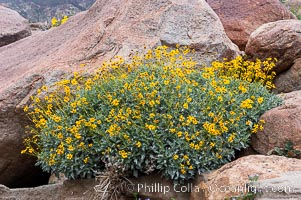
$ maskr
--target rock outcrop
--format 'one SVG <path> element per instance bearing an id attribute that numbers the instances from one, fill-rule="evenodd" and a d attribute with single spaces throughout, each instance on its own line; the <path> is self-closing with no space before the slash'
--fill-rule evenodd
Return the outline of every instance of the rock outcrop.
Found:
<path id="1" fill-rule="evenodd" d="M 282 4 L 279 0 L 261 0 L 253 1 L 247 0 L 243 1 L 239 0 L 207 0 L 208 3 L 218 15 L 222 22 L 226 32 L 228 36 L 240 49 L 240 50 L 244 50 L 250 35 L 254 31 L 260 26 L 266 23 L 280 20 L 293 19 L 297 18 L 287 9 Z"/>
<path id="2" fill-rule="evenodd" d="M 20 15 L 20 14 L 15 11 L 0 5 L 0 47 L 4 46 L 24 38 L 31 35 L 31 32 L 28 20 L 27 20 Z"/>
<path id="3" fill-rule="evenodd" d="M 151 48 L 161 44 L 172 46 L 177 44 L 190 46 L 196 49 L 196 58 L 205 64 L 217 59 L 235 57 L 239 52 L 237 46 L 233 44 L 227 36 L 218 17 L 204 0 L 193 1 L 183 0 L 168 0 L 140 1 L 130 0 L 122 3 L 118 0 L 107 1 L 103 0 L 98 0 L 89 10 L 71 17 L 67 23 L 55 28 L 34 35 L 16 43 L 0 48 L 0 147 L 1 151 L 0 158 L 0 183 L 10 186 L 20 178 L 33 180 L 29 174 L 34 163 L 34 159 L 28 159 L 19 154 L 22 148 L 22 138 L 24 134 L 24 127 L 28 122 L 21 109 L 29 102 L 29 97 L 43 84 L 50 85 L 54 82 L 59 80 L 71 71 L 76 70 L 80 63 L 86 63 L 90 66 L 100 65 L 103 61 L 118 55 L 127 56 L 131 50 L 141 50 L 145 46 Z"/>
<path id="4" fill-rule="evenodd" d="M 286 71 L 280 74 L 275 78 L 274 83 L 276 87 L 274 90 L 274 92 L 279 93 L 288 93 L 294 91 L 301 90 L 301 58 L 299 58 L 295 60 L 293 66 Z"/>
<path id="5" fill-rule="evenodd" d="M 280 21 L 272 22 L 265 24 L 261 26 L 252 33 L 247 44 L 246 49 L 246 54 L 254 58 L 264 59 L 270 57 L 279 59 L 274 70 L 279 73 L 289 69 L 293 64 L 294 60 L 301 57 L 301 21 L 297 20 L 282 20 Z"/>
<path id="6" fill-rule="evenodd" d="M 265 120 L 264 130 L 254 134 L 252 138 L 251 145 L 255 150 L 261 154 L 266 154 L 273 150 L 276 147 L 283 148 L 287 141 L 291 141 L 293 144 L 295 149 L 301 150 L 301 95 L 301 91 L 296 91 L 289 93 L 279 95 L 284 99 L 284 103 L 280 106 L 272 109 L 264 113 L 260 118 Z"/>
<path id="7" fill-rule="evenodd" d="M 191 200 L 222 200 L 226 198 L 231 199 L 230 197 L 234 197 L 248 192 L 248 186 L 245 185 L 251 181 L 248 179 L 253 177 L 258 176 L 258 181 L 260 181 L 274 178 L 278 178 L 288 172 L 300 172 L 301 168 L 301 159 L 295 159 L 278 156 L 250 155 L 252 156 L 246 156 L 225 165 L 219 169 L 208 174 L 204 175 L 204 180 L 195 185 L 191 195 Z M 282 182 L 282 187 L 291 187 L 291 189 L 295 191 L 299 191 L 298 185 L 288 185 L 289 182 Z M 283 199 L 289 199 L 293 196 L 296 197 L 294 193 L 285 193 Z M 301 198 L 300 193 L 296 199 Z M 274 185 L 266 185 L 268 188 Z M 257 198 L 260 199 L 260 194 Z M 252 188 L 249 191 L 251 192 Z"/>

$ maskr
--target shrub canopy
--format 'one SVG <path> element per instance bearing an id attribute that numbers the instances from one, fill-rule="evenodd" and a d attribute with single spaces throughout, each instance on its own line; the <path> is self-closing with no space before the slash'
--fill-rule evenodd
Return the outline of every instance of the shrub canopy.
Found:
<path id="1" fill-rule="evenodd" d="M 263 129 L 264 120 L 257 120 L 264 112 L 280 104 L 281 100 L 268 91 L 273 87 L 272 80 L 276 74 L 270 72 L 274 65 L 271 58 L 263 62 L 258 60 L 254 62 L 246 61 L 239 57 L 231 61 L 215 62 L 209 67 L 197 67 L 197 63 L 187 56 L 190 52 L 189 48 L 171 49 L 161 45 L 154 50 L 149 50 L 144 55 L 136 54 L 127 63 L 120 57 L 102 65 L 93 76 L 81 76 L 77 73 L 70 79 L 63 80 L 57 83 L 54 91 L 50 92 L 46 86 L 38 90 L 38 95 L 31 98 L 33 102 L 31 108 L 24 107 L 33 123 L 28 129 L 30 134 L 25 140 L 26 149 L 21 152 L 38 156 L 37 164 L 47 171 L 64 173 L 68 178 L 81 178 L 93 176 L 95 171 L 100 171 L 106 167 L 113 166 L 125 172 L 131 172 L 137 176 L 139 172 L 148 173 L 159 169 L 165 177 L 175 180 L 186 180 L 194 177 L 196 173 L 218 168 L 231 160 L 234 156 L 234 151 L 247 147 L 251 134 Z"/>

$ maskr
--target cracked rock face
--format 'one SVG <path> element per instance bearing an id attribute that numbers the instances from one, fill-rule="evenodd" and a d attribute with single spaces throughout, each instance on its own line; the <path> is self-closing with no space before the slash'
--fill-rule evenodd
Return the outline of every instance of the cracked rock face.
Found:
<path id="1" fill-rule="evenodd" d="M 208 64 L 212 61 L 226 57 L 232 58 L 239 54 L 238 47 L 232 43 L 226 34 L 218 17 L 204 0 L 162 0 L 146 1 L 130 0 L 125 2 L 118 0 L 98 0 L 89 10 L 75 15 L 65 24 L 37 34 L 11 45 L 0 48 L 0 142 L 0 184 L 11 184 L 21 177 L 25 179 L 32 179 L 29 173 L 35 161 L 19 155 L 22 148 L 22 139 L 24 132 L 24 125 L 28 123 L 22 111 L 22 107 L 29 103 L 29 96 L 33 94 L 38 87 L 44 84 L 50 85 L 72 71 L 77 70 L 80 63 L 88 63 L 88 66 L 99 66 L 103 61 L 111 58 L 116 55 L 127 56 L 131 50 L 141 50 L 144 46 L 151 48 L 161 44 L 172 46 L 177 44 L 190 46 L 196 50 L 195 58 L 202 64 Z"/>
<path id="2" fill-rule="evenodd" d="M 250 0 L 207 0 L 208 4 L 210 5 L 220 18 L 222 22 L 226 32 L 228 36 L 241 50 L 245 50 L 248 39 L 252 32 L 256 30 L 260 26 L 266 23 L 280 20 L 291 19 L 296 19 L 296 17 L 287 9 L 282 4 L 279 0 L 258 0 L 254 1 Z"/>
<path id="3" fill-rule="evenodd" d="M 27 20 L 20 15 L 20 14 L 15 11 L 0 5 L 0 47 L 4 46 L 24 38 L 31 35 L 31 32 L 28 20 Z"/>
<path id="4" fill-rule="evenodd" d="M 251 145 L 255 150 L 261 154 L 267 154 L 272 151 L 275 147 L 284 148 L 285 144 L 288 140 L 292 142 L 296 150 L 301 150 L 301 105 L 301 90 L 297 91 L 280 95 L 284 101 L 283 105 L 279 106 L 268 111 L 259 118 L 265 120 L 264 130 L 257 133 L 252 136 L 252 140 Z"/>

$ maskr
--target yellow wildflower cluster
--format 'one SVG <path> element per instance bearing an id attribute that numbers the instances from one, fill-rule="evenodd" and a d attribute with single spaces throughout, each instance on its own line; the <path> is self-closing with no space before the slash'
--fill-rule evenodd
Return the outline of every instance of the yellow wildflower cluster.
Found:
<path id="1" fill-rule="evenodd" d="M 56 27 L 66 23 L 68 20 L 69 19 L 68 16 L 64 15 L 62 19 L 60 20 L 55 17 L 54 16 L 51 20 L 51 25 L 52 27 Z"/>
<path id="2" fill-rule="evenodd" d="M 220 62 L 216 61 L 212 63 L 212 68 L 210 68 L 210 72 L 208 72 L 208 76 L 214 74 L 212 73 L 216 73 L 220 76 L 224 76 L 237 78 L 246 81 L 250 83 L 254 82 L 258 82 L 267 87 L 267 89 L 271 89 L 275 88 L 275 86 L 272 82 L 276 75 L 276 73 L 272 70 L 275 66 L 275 62 L 277 62 L 277 59 L 267 58 L 266 60 L 262 61 L 258 59 L 257 58 L 255 62 L 253 61 L 249 61 L 240 56 L 239 55 L 236 59 L 229 61 L 228 62 L 225 58 L 225 62 Z"/>

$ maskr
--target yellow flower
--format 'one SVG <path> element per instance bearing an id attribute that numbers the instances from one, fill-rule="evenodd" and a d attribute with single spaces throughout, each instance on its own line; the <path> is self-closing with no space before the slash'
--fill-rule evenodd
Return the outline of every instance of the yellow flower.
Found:
<path id="1" fill-rule="evenodd" d="M 259 124 L 254 124 L 252 131 L 252 133 L 257 133 L 259 128 Z"/>
<path id="2" fill-rule="evenodd" d="M 141 142 L 139 141 L 135 144 L 139 149 L 141 146 Z"/>
<path id="3" fill-rule="evenodd" d="M 142 99 L 143 97 L 143 96 L 140 92 L 138 95 L 138 98 Z"/>
<path id="4" fill-rule="evenodd" d="M 216 153 L 216 157 L 219 159 L 223 158 L 222 157 L 219 153 Z"/>
<path id="5" fill-rule="evenodd" d="M 27 105 L 26 105 L 23 110 L 25 111 L 23 112 L 27 112 L 29 108 Z"/>
<path id="6" fill-rule="evenodd" d="M 28 146 L 27 148 L 21 151 L 21 154 L 25 154 L 27 152 Z"/>
<path id="7" fill-rule="evenodd" d="M 53 120 L 58 123 L 59 122 L 61 121 L 61 117 L 55 116 L 54 115 Z"/>
<path id="8" fill-rule="evenodd" d="M 176 129 L 170 129 L 168 130 L 172 133 L 175 133 L 176 131 Z"/>
<path id="9" fill-rule="evenodd" d="M 123 159 L 127 158 L 128 157 L 128 153 L 123 150 L 119 151 L 119 153 Z"/>
<path id="10" fill-rule="evenodd" d="M 64 153 L 63 149 L 57 149 L 56 151 L 58 155 L 62 155 Z"/>
<path id="11" fill-rule="evenodd" d="M 153 113 L 151 113 L 149 114 L 150 118 L 152 118 L 156 115 Z"/>
<path id="12" fill-rule="evenodd" d="M 72 85 L 77 85 L 78 83 L 76 79 L 72 79 L 71 82 Z"/>
<path id="13" fill-rule="evenodd" d="M 210 117 L 214 117 L 214 113 L 212 112 L 211 112 L 207 115 Z"/>
<path id="14" fill-rule="evenodd" d="M 58 21 L 56 17 L 53 17 L 51 21 L 52 27 L 57 26 L 58 25 Z"/>
<path id="15" fill-rule="evenodd" d="M 71 100 L 67 97 L 64 97 L 64 102 L 69 102 Z"/>
<path id="16" fill-rule="evenodd" d="M 177 160 L 179 157 L 176 153 L 173 157 L 174 160 Z"/>
<path id="17" fill-rule="evenodd" d="M 76 139 L 81 139 L 81 135 L 78 133 L 76 133 L 75 136 Z"/>
<path id="18" fill-rule="evenodd" d="M 141 100 L 140 103 L 143 107 L 144 106 L 146 102 L 144 101 L 146 100 Z"/>
<path id="19" fill-rule="evenodd" d="M 115 99 L 112 101 L 112 105 L 114 106 L 118 106 L 119 104 L 119 100 Z"/>
<path id="20" fill-rule="evenodd" d="M 65 15 L 61 21 L 61 24 L 65 24 L 68 20 L 68 16 Z"/>
<path id="21" fill-rule="evenodd" d="M 263 97 L 259 97 L 257 100 L 257 101 L 260 105 L 263 101 Z"/>
<path id="22" fill-rule="evenodd" d="M 36 104 L 37 103 L 41 102 L 40 101 L 40 100 L 37 96 L 35 99 Z"/>
<path id="23" fill-rule="evenodd" d="M 251 121 L 249 120 L 247 120 L 246 123 L 247 126 L 251 125 Z"/>
<path id="24" fill-rule="evenodd" d="M 66 139 L 66 143 L 69 144 L 72 142 L 72 138 L 70 137 L 69 137 Z"/>
<path id="25" fill-rule="evenodd" d="M 184 109 L 188 109 L 188 103 L 184 103 L 183 106 Z"/>
<path id="26" fill-rule="evenodd" d="M 225 85 L 230 84 L 230 80 L 228 79 L 223 79 L 223 81 Z"/>
<path id="27" fill-rule="evenodd" d="M 180 137 L 182 136 L 182 132 L 180 130 L 178 133 L 177 131 L 177 136 Z"/>
<path id="28" fill-rule="evenodd" d="M 200 145 L 196 144 L 194 147 L 195 150 L 199 150 L 200 149 Z"/>
<path id="29" fill-rule="evenodd" d="M 251 99 L 247 99 L 243 101 L 242 102 L 240 106 L 242 108 L 250 108 L 248 109 L 252 108 L 252 105 L 253 101 Z"/>
<path id="30" fill-rule="evenodd" d="M 129 138 L 130 137 L 126 134 L 123 135 L 124 139 L 128 140 Z"/>
<path id="31" fill-rule="evenodd" d="M 88 163 L 89 159 L 89 157 L 86 157 L 83 161 L 85 164 Z"/>
<path id="32" fill-rule="evenodd" d="M 69 151 L 73 151 L 74 149 L 74 147 L 70 145 L 68 148 Z"/>
<path id="33" fill-rule="evenodd" d="M 44 85 L 44 87 L 43 85 L 41 89 L 45 91 L 49 90 L 48 89 L 46 85 Z"/>
<path id="34" fill-rule="evenodd" d="M 153 100 L 152 99 L 149 103 L 149 104 L 151 107 L 155 105 L 155 101 Z"/>
<path id="35" fill-rule="evenodd" d="M 63 139 L 63 134 L 62 133 L 58 133 L 57 138 L 59 139 Z"/>
<path id="36" fill-rule="evenodd" d="M 149 130 L 155 130 L 156 128 L 156 126 L 152 125 L 145 124 L 145 127 Z"/>
<path id="37" fill-rule="evenodd" d="M 71 154 L 67 154 L 66 158 L 70 160 L 71 159 L 73 158 L 73 155 Z"/>

